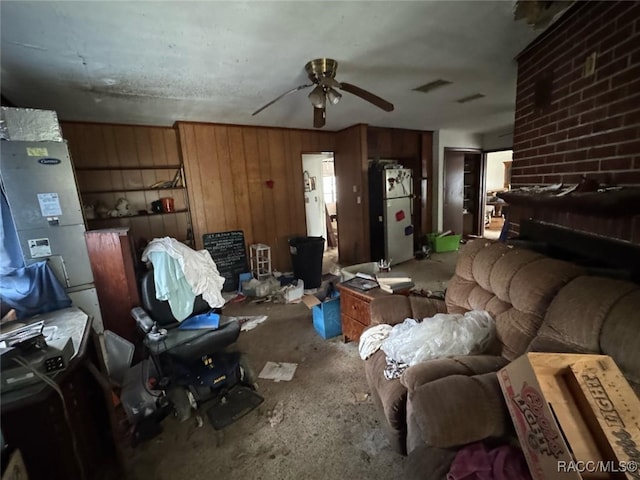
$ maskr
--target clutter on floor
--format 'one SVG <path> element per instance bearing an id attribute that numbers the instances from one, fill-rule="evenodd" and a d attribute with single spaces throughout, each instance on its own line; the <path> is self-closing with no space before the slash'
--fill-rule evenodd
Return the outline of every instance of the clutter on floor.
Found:
<path id="1" fill-rule="evenodd" d="M 256 316 L 234 317 L 230 317 L 236 320 L 240 323 L 241 327 L 241 331 L 247 331 L 251 330 L 256 327 L 260 324 L 267 320 L 268 317 L 266 315 Z"/>
<path id="2" fill-rule="evenodd" d="M 298 365 L 297 363 L 288 363 L 267 361 L 257 378 L 272 380 L 276 382 L 283 381 L 290 381 L 292 380 Z"/>

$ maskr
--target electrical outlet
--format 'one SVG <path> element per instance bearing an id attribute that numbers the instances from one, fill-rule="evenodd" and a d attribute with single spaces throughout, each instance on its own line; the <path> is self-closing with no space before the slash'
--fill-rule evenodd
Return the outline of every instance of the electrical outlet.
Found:
<path id="1" fill-rule="evenodd" d="M 596 66 L 597 52 L 592 53 L 586 57 L 585 61 L 584 70 L 584 76 L 586 77 L 594 74 L 595 72 Z"/>

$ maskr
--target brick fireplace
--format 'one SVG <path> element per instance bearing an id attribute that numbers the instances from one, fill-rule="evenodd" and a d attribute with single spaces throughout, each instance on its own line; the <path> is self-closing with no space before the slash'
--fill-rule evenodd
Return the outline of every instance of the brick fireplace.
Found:
<path id="1" fill-rule="evenodd" d="M 511 233 L 518 233 L 522 219 L 532 218 L 581 231 L 640 244 L 640 179 L 640 2 L 594 2 L 575 2 L 570 10 L 518 56 L 518 74 L 511 186 L 515 189 L 523 186 L 578 183 L 585 177 L 603 185 L 625 186 L 623 191 L 574 195 L 559 199 L 542 199 L 527 195 L 509 194 Z"/>

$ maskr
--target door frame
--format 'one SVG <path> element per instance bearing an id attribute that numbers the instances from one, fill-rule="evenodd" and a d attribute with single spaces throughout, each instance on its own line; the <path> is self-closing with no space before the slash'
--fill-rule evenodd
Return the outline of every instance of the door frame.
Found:
<path id="1" fill-rule="evenodd" d="M 476 217 L 476 230 L 479 236 L 484 235 L 484 211 L 486 200 L 486 151 L 476 148 L 452 147 L 444 147 L 443 158 L 443 190 L 447 188 L 447 152 L 479 154 L 478 185 L 479 185 L 478 192 L 479 197 L 477 202 Z M 446 196 L 446 190 L 443 193 L 443 208 L 442 212 L 443 218 L 443 230 L 444 228 L 444 203 Z M 462 234 L 462 231 L 458 233 Z"/>
<path id="2" fill-rule="evenodd" d="M 334 177 L 337 177 L 335 170 L 336 156 L 336 151 L 302 151 L 300 154 L 300 161 L 302 166 L 303 174 L 304 174 L 303 156 L 308 155 L 315 155 L 331 157 L 334 165 Z M 335 191 L 336 201 L 336 227 L 339 233 L 339 215 L 337 214 L 338 206 L 338 183 L 336 179 Z M 330 220 L 327 215 L 325 226 L 325 230 L 322 235 L 325 239 L 325 251 L 329 248 L 328 243 L 329 240 L 327 230 L 330 226 L 327 222 Z M 306 212 L 307 208 L 306 203 L 303 205 L 305 212 L 305 235 L 308 235 L 307 215 Z M 304 178 L 300 179 L 302 185 L 303 193 L 303 199 L 306 198 L 305 193 Z M 326 204 L 324 200 L 324 189 L 321 202 L 325 207 L 324 211 L 326 216 Z M 339 241 L 335 248 L 337 248 L 339 253 Z M 322 182 L 322 176 L 320 179 L 316 179 L 316 181 Z"/>

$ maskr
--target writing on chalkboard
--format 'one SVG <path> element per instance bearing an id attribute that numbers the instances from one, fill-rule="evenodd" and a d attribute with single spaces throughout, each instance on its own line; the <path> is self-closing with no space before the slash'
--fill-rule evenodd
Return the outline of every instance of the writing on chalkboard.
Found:
<path id="1" fill-rule="evenodd" d="M 223 232 L 209 233 L 203 234 L 203 241 L 204 247 L 210 254 L 217 267 L 219 272 L 226 280 L 222 291 L 234 291 L 238 289 L 238 283 L 240 274 L 248 271 L 248 267 L 245 243 L 243 231 L 242 230 Z"/>

